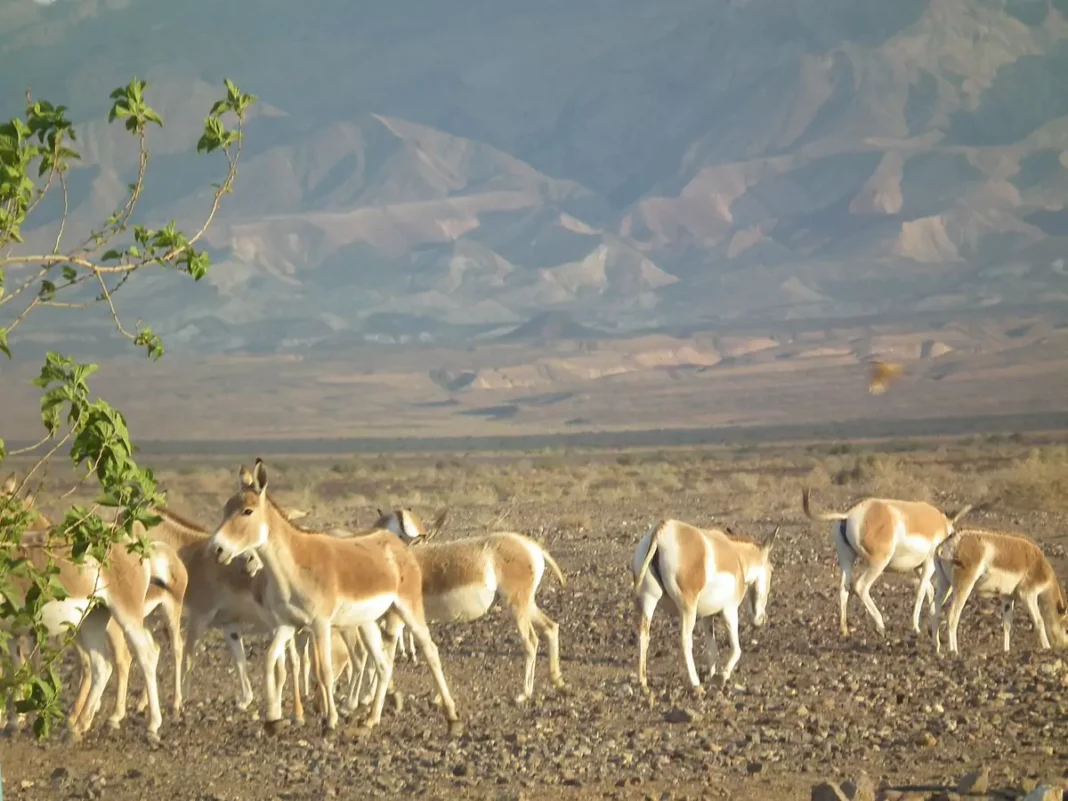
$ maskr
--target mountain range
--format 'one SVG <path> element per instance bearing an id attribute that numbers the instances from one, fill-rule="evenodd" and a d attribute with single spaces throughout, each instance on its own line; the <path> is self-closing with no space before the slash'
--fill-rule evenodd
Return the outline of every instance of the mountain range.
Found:
<path id="1" fill-rule="evenodd" d="M 1015 340 L 1005 332 L 1036 316 L 1058 337 L 1068 298 L 1068 0 L 588 0 L 351 3 L 347 0 L 164 3 L 160 0 L 9 0 L 0 10 L 0 117 L 18 113 L 27 83 L 37 96 L 70 105 L 85 163 L 70 175 L 71 240 L 119 202 L 137 163 L 129 136 L 105 121 L 108 91 L 138 75 L 167 125 L 156 134 L 140 221 L 193 225 L 203 212 L 220 161 L 192 155 L 199 125 L 226 76 L 259 96 L 236 184 L 207 236 L 216 266 L 199 284 L 166 274 L 138 276 L 119 295 L 120 309 L 145 320 L 183 357 L 289 354 L 311 361 L 373 346 L 465 349 L 475 342 L 492 348 L 673 337 L 685 354 L 700 335 L 772 338 L 789 362 L 798 330 L 853 330 L 846 346 L 855 363 L 873 352 L 871 336 L 854 334 L 856 325 L 878 325 L 938 339 L 937 326 L 1002 319 L 996 336 L 944 347 L 961 353 Z M 107 356 L 122 348 L 102 312 L 86 316 L 48 314 L 21 335 L 29 350 L 58 346 Z M 425 366 L 428 391 L 446 392 L 476 367 L 434 356 Z M 53 233 L 61 205 L 44 203 L 28 232 L 29 247 Z"/>

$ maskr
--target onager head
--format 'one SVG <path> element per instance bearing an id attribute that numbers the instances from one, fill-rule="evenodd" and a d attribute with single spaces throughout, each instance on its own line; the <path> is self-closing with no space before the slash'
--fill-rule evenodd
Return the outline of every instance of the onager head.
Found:
<path id="1" fill-rule="evenodd" d="M 227 500 L 223 512 L 223 520 L 210 539 L 210 549 L 220 563 L 229 564 L 238 556 L 255 550 L 266 545 L 270 531 L 271 509 L 267 496 L 267 471 L 262 461 L 257 459 L 253 470 L 249 471 L 243 464 L 239 469 L 239 490 Z M 252 573 L 252 565 L 250 561 L 247 566 Z"/>
<path id="2" fill-rule="evenodd" d="M 396 535 L 407 545 L 412 545 L 429 540 L 436 536 L 441 529 L 447 516 L 447 510 L 443 512 L 435 519 L 432 528 L 428 531 L 416 515 L 407 507 L 384 512 L 380 509 L 376 509 L 379 516 L 371 528 L 388 530 Z"/>
<path id="3" fill-rule="evenodd" d="M 738 548 L 742 557 L 746 583 L 749 585 L 747 592 L 753 625 L 758 628 L 763 627 L 767 621 L 766 609 L 769 596 L 773 567 L 769 556 L 780 527 L 777 526 L 770 536 L 762 543 L 750 537 L 736 534 L 731 528 L 725 529 Z"/>
<path id="4" fill-rule="evenodd" d="M 763 627 L 767 621 L 766 610 L 770 589 L 773 567 L 769 557 L 775 539 L 779 531 L 778 525 L 773 532 L 759 548 L 759 562 L 753 571 L 756 575 L 751 593 L 751 605 L 752 621 L 755 627 Z"/>

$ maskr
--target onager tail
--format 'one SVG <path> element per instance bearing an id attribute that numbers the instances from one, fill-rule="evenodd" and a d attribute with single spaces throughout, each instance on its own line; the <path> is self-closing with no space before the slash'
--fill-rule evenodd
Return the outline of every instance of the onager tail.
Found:
<path id="1" fill-rule="evenodd" d="M 806 487 L 802 493 L 802 507 L 805 514 L 809 519 L 827 521 L 841 521 L 848 519 L 848 513 L 833 512 L 815 513 L 812 510 L 810 504 L 810 489 Z"/>
<path id="2" fill-rule="evenodd" d="M 566 579 L 562 571 L 556 562 L 547 550 L 542 545 L 538 544 L 545 560 L 556 577 L 562 588 L 566 588 L 567 584 Z"/>
<path id="3" fill-rule="evenodd" d="M 668 521 L 661 521 L 656 527 L 650 540 L 649 549 L 638 573 L 634 581 L 633 587 L 636 592 L 639 589 L 658 549 L 658 540 Z"/>

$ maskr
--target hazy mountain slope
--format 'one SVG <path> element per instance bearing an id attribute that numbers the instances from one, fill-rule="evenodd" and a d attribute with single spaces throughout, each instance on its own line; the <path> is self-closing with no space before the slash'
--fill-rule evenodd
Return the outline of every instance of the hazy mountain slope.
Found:
<path id="1" fill-rule="evenodd" d="M 178 287 L 170 277 L 132 281 L 126 303 L 182 348 L 203 351 L 297 349 L 354 338 L 461 339 L 558 311 L 605 332 L 734 321 L 968 310 L 980 305 L 1064 302 L 1068 184 L 1068 4 L 1061 0 L 672 0 L 575 3 L 480 0 L 458 6 L 411 0 L 364 8 L 339 0 L 164 4 L 159 0 L 13 0 L 0 9 L 0 62 L 18 66 L 0 71 L 0 109 L 17 109 L 28 80 L 37 94 L 68 103 L 86 126 L 82 147 L 89 165 L 70 176 L 74 233 L 117 201 L 134 164 L 122 134 L 103 125 L 107 91 L 135 73 L 146 77 L 169 126 L 158 136 L 143 218 L 193 220 L 212 166 L 188 154 L 216 86 L 225 74 L 261 96 L 263 106 L 251 125 L 240 180 L 210 236 L 219 269 L 203 284 Z M 59 215 L 55 204 L 40 211 L 43 224 Z"/>

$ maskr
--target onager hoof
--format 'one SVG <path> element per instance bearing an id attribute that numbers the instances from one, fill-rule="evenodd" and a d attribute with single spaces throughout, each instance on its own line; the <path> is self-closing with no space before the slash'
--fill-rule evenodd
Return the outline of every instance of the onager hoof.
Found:
<path id="1" fill-rule="evenodd" d="M 699 685 L 691 687 L 691 691 L 692 695 L 697 698 L 702 698 L 706 696 L 706 691 L 704 687 Z"/>
<path id="2" fill-rule="evenodd" d="M 529 700 L 531 696 L 524 693 L 520 693 L 519 695 L 515 696 L 514 701 L 516 705 L 521 706 L 525 704 Z"/>
<path id="3" fill-rule="evenodd" d="M 264 728 L 266 733 L 272 736 L 276 735 L 284 728 L 285 724 L 283 719 L 280 718 L 275 720 L 264 720 Z"/>
<path id="4" fill-rule="evenodd" d="M 106 722 L 107 726 L 113 730 L 118 731 L 121 727 L 122 722 L 124 718 L 120 717 L 118 718 L 108 718 Z"/>
<path id="5" fill-rule="evenodd" d="M 404 704 L 404 697 L 402 692 L 398 691 L 393 694 L 392 699 L 395 712 L 399 713 L 403 712 Z"/>
<path id="6" fill-rule="evenodd" d="M 373 729 L 377 725 L 378 721 L 372 716 L 368 716 L 361 724 L 363 729 L 368 730 Z"/>
<path id="7" fill-rule="evenodd" d="M 146 738 L 149 744 L 152 745 L 157 746 L 161 745 L 161 738 L 158 731 L 151 731 L 151 730 L 147 732 Z"/>
<path id="8" fill-rule="evenodd" d="M 462 735 L 463 731 L 463 724 L 459 719 L 449 720 L 448 727 L 448 736 L 451 738 L 456 738 Z"/>

